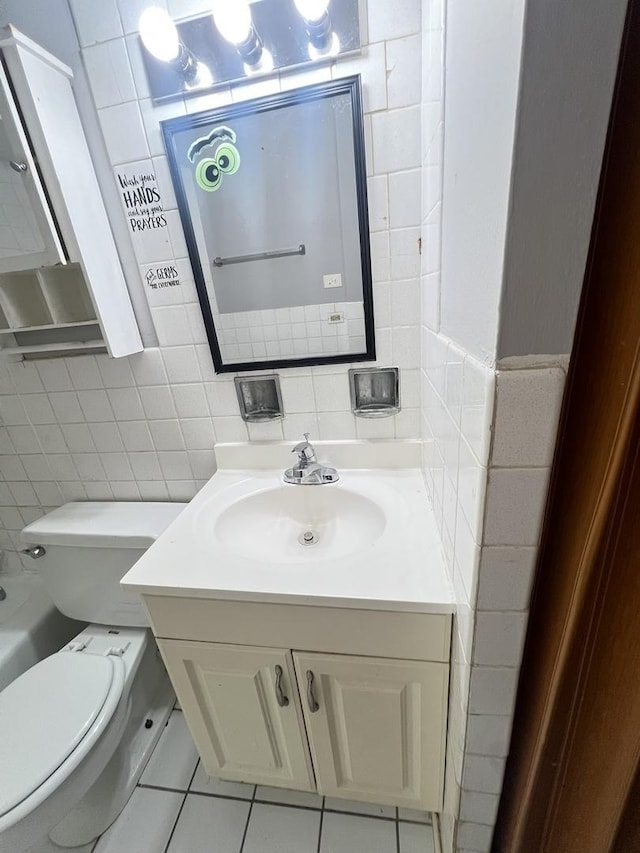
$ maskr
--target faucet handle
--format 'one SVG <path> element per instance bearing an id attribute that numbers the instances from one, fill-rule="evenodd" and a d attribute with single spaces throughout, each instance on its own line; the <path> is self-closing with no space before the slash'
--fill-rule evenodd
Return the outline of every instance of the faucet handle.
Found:
<path id="1" fill-rule="evenodd" d="M 301 459 L 309 461 L 315 457 L 315 452 L 312 446 L 309 442 L 309 433 L 304 433 L 305 440 L 296 444 L 292 450 L 292 452 L 298 453 Z"/>

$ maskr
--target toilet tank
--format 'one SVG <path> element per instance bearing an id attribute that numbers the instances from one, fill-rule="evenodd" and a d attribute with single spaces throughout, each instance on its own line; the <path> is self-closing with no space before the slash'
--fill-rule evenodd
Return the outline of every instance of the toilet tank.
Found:
<path id="1" fill-rule="evenodd" d="M 33 566 L 42 576 L 50 596 L 59 610 L 69 617 L 79 620 L 117 626 L 142 627 L 148 624 L 139 596 L 120 588 L 120 580 L 150 546 L 167 528 L 187 504 L 180 503 L 135 502 L 70 502 L 25 527 L 21 535 L 26 547 L 43 546 L 45 553 L 34 561 Z"/>

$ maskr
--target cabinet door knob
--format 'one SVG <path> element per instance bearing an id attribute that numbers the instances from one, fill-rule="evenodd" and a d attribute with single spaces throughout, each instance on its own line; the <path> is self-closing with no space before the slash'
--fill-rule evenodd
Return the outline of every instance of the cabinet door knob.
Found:
<path id="1" fill-rule="evenodd" d="M 276 664 L 275 669 L 276 680 L 275 681 L 275 691 L 278 704 L 281 707 L 285 707 L 289 705 L 289 699 L 284 693 L 281 685 L 281 681 L 283 673 L 282 667 Z"/>
<path id="2" fill-rule="evenodd" d="M 9 161 L 10 167 L 15 171 L 19 173 L 26 172 L 28 167 L 26 163 L 22 162 L 13 161 Z"/>
<path id="3" fill-rule="evenodd" d="M 306 671 L 307 685 L 307 699 L 308 705 L 310 712 L 314 713 L 319 710 L 319 705 L 314 696 L 313 691 L 314 673 L 310 670 Z"/>

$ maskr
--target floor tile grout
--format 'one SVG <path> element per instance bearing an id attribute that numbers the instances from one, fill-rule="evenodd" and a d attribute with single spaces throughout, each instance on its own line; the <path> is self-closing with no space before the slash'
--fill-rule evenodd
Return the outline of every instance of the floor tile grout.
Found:
<path id="1" fill-rule="evenodd" d="M 249 804 L 249 808 L 245 825 L 245 827 L 240 847 L 239 853 L 243 853 L 245 843 L 248 832 L 249 824 L 250 822 L 254 804 L 254 800 L 252 799 Z"/>
<path id="2" fill-rule="evenodd" d="M 314 806 L 306 806 L 298 804 L 283 802 L 260 799 L 256 798 L 254 802 L 261 804 L 278 806 L 310 811 L 323 811 L 321 806 L 316 807 Z"/>
<path id="3" fill-rule="evenodd" d="M 168 849 L 170 845 L 176 829 L 179 820 L 186 802 L 187 797 L 187 793 L 184 793 L 183 799 L 175 819 L 170 833 L 166 844 L 164 849 L 164 853 L 167 853 Z"/>
<path id="4" fill-rule="evenodd" d="M 152 790 L 164 791 L 240 802 L 253 802 L 265 805 L 309 811 L 318 811 L 362 817 L 391 822 L 406 823 L 414 825 L 425 826 L 432 825 L 421 821 L 415 821 L 384 815 L 379 815 L 324 806 L 324 797 L 322 806 L 310 806 L 292 803 L 269 800 L 257 797 L 255 791 L 251 798 L 194 790 L 190 788 L 185 789 L 139 783 L 137 787 Z"/>
<path id="5" fill-rule="evenodd" d="M 401 853 L 400 840 L 400 824 L 404 823 L 433 829 L 433 822 L 425 823 L 424 821 L 400 818 L 399 807 L 393 807 L 395 813 L 391 816 L 348 810 L 343 810 L 334 806 L 327 807 L 327 799 L 323 794 L 319 795 L 320 804 L 318 806 L 265 799 L 258 794 L 258 785 L 252 785 L 251 797 L 242 797 L 222 793 L 192 790 L 192 786 L 201 762 L 198 758 L 186 787 L 171 787 L 138 782 L 136 788 L 174 793 L 182 796 L 181 802 L 162 853 L 168 853 L 186 804 L 189 795 L 237 802 L 250 803 L 238 853 L 243 853 L 248 835 L 255 804 L 300 810 L 310 812 L 319 812 L 319 819 L 317 835 L 316 853 L 321 853 L 323 834 L 325 827 L 325 813 L 342 815 L 395 823 L 395 853 Z M 92 849 L 93 852 L 100 839 L 96 839 Z M 177 713 L 175 708 L 171 714 Z M 168 718 L 165 727 L 170 722 Z"/>
<path id="6" fill-rule="evenodd" d="M 320 853 L 321 848 L 322 834 L 324 818 L 324 796 L 323 799 L 323 806 L 320 812 L 320 819 L 318 831 L 317 853 Z"/>
<path id="7" fill-rule="evenodd" d="M 175 820 L 165 848 L 164 853 L 167 853 L 183 810 L 188 796 L 188 790 L 195 776 L 197 769 L 198 763 L 197 761 L 190 778 L 187 790 L 184 794 L 184 796 Z"/>
<path id="8" fill-rule="evenodd" d="M 299 803 L 288 803 L 275 800 L 267 800 L 257 796 L 255 792 L 250 797 L 235 797 L 231 794 L 211 794 L 207 791 L 196 791 L 191 788 L 171 788 L 166 785 L 152 785 L 139 782 L 136 787 L 154 791 L 169 791 L 174 794 L 192 794 L 197 797 L 209 797 L 220 800 L 232 800 L 239 803 L 249 803 L 254 802 L 264 806 L 277 806 L 288 809 L 300 809 L 311 812 L 327 811 L 331 814 L 347 814 L 353 817 L 368 817 L 378 820 L 394 821 L 398 823 L 408 823 L 414 826 L 432 826 L 431 821 L 411 820 L 407 818 L 395 817 L 352 811 L 324 805 L 324 796 L 322 800 L 323 804 L 319 806 L 304 806 Z M 189 783 L 189 786 L 193 781 L 195 770 Z"/>
<path id="9" fill-rule="evenodd" d="M 190 788 L 186 789 L 155 785 L 151 785 L 147 783 L 143 784 L 138 783 L 137 787 L 152 790 L 163 791 L 167 791 L 175 793 L 186 794 L 226 800 L 232 800 L 242 802 L 251 802 L 253 798 L 235 796 L 226 794 L 215 794 L 203 791 L 194 790 Z"/>
<path id="10" fill-rule="evenodd" d="M 383 820 L 389 822 L 397 822 L 397 818 L 383 815 L 375 815 L 367 813 L 352 811 L 338 809 L 331 807 L 329 808 L 325 808 L 324 810 L 330 813 L 341 814 L 346 814 L 352 816 L 371 818 L 377 820 Z"/>
<path id="11" fill-rule="evenodd" d="M 200 759 L 198 758 L 196 762 L 195 766 L 190 778 L 187 791 L 188 793 L 194 780 L 198 769 L 198 765 L 200 764 Z"/>

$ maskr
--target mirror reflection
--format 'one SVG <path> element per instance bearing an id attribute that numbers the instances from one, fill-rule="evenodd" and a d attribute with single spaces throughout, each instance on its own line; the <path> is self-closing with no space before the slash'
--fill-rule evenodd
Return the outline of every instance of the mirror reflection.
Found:
<path id="1" fill-rule="evenodd" d="M 166 122 L 163 128 L 198 291 L 217 371 L 374 359 L 372 299 L 359 78 L 348 78 Z"/>

